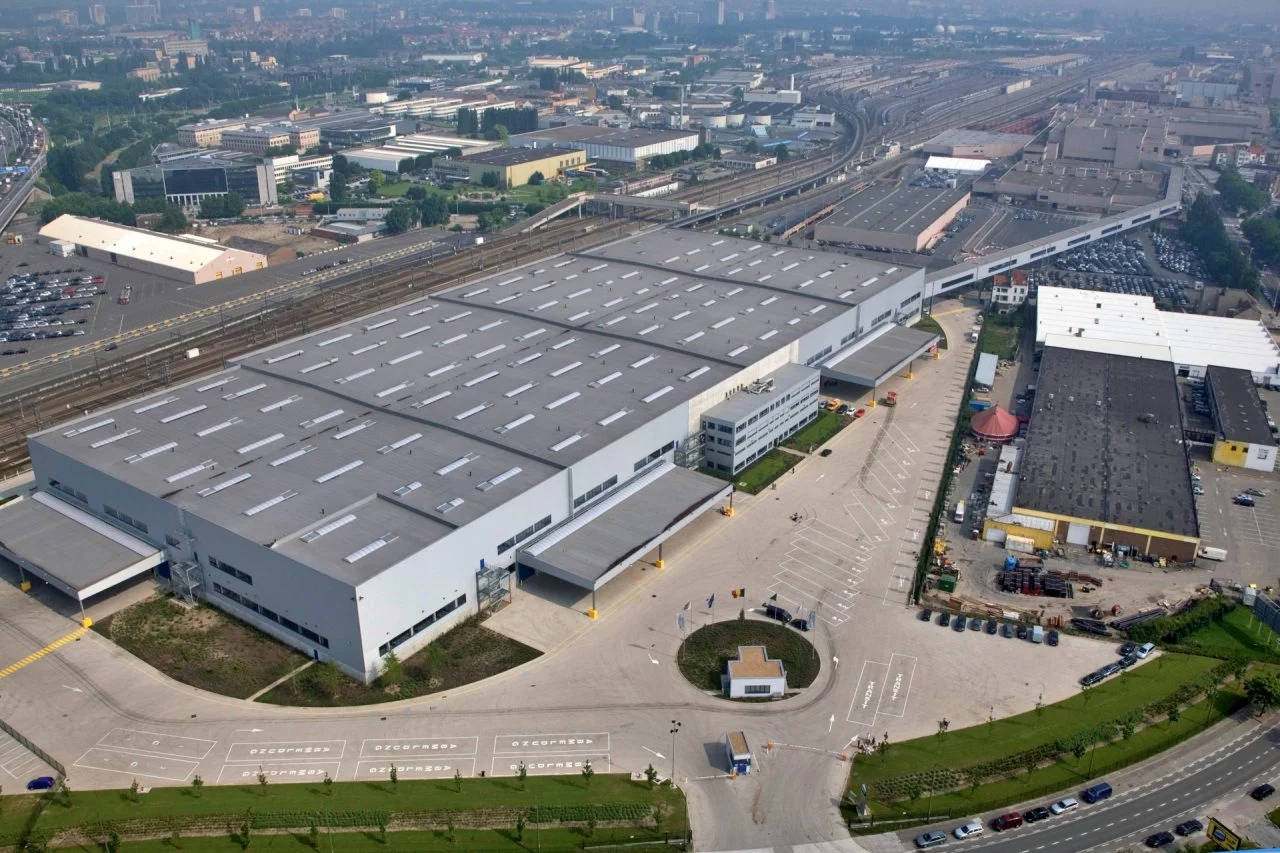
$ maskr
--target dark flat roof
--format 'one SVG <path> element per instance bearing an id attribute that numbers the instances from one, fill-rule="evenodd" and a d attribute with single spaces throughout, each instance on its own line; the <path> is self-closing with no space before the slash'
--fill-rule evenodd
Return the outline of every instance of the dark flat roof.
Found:
<path id="1" fill-rule="evenodd" d="M 470 154 L 465 152 L 462 158 L 457 162 L 499 166 L 509 166 L 532 162 L 541 161 L 566 156 L 560 149 L 550 150 L 543 148 L 497 148 Z"/>
<path id="2" fill-rule="evenodd" d="M 1212 395 L 1218 430 L 1223 439 L 1272 446 L 1275 441 L 1270 431 L 1258 392 L 1250 371 L 1234 368 L 1211 366 L 1207 369 L 1208 387 Z"/>
<path id="3" fill-rule="evenodd" d="M 1046 346 L 1042 359 L 1035 399 L 1015 500 L 1016 507 L 1183 536 L 1199 536 L 1188 462 L 1183 444 L 1178 393 L 1172 363 Z"/>
<path id="4" fill-rule="evenodd" d="M 852 228 L 891 233 L 917 234 L 932 226 L 943 214 L 970 193 L 970 187 L 966 185 L 943 189 L 924 188 L 906 185 L 894 187 L 873 186 L 851 197 L 839 205 L 825 225 L 842 228 Z"/>
<path id="5" fill-rule="evenodd" d="M 877 385 L 902 366 L 904 362 L 920 354 L 940 339 L 937 335 L 917 329 L 894 325 L 883 334 L 851 350 L 846 354 L 838 353 L 822 365 L 825 372 L 838 375 L 858 384 L 873 386 Z"/>

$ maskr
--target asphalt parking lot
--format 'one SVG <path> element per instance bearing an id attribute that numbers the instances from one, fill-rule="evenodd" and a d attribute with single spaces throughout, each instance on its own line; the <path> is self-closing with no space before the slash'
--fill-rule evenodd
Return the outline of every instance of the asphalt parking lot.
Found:
<path id="1" fill-rule="evenodd" d="M 1243 584 L 1256 583 L 1261 588 L 1280 587 L 1280 572 L 1275 563 L 1275 555 L 1280 552 L 1280 475 L 1213 464 L 1202 451 L 1195 465 L 1205 493 L 1197 497 L 1203 544 L 1228 550 L 1228 559 L 1218 564 L 1201 560 L 1202 565 L 1212 569 L 1216 576 L 1237 581 Z M 1255 497 L 1255 507 L 1235 506 L 1233 498 L 1247 487 L 1269 492 L 1267 496 Z"/>

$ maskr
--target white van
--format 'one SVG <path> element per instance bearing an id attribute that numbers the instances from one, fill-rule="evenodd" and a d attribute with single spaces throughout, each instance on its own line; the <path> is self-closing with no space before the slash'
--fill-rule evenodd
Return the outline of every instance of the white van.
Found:
<path id="1" fill-rule="evenodd" d="M 1156 648 L 1155 644 L 1147 642 L 1138 648 L 1135 654 L 1140 659 L 1146 659 Z"/>

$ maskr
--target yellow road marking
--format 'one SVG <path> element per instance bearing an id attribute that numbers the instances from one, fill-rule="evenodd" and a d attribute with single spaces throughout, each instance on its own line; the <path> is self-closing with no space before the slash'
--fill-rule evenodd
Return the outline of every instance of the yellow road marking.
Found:
<path id="1" fill-rule="evenodd" d="M 75 631 L 55 641 L 15 663 L 5 668 L 0 670 L 0 680 L 38 660 L 68 643 L 78 639 L 90 629 L 82 627 Z"/>

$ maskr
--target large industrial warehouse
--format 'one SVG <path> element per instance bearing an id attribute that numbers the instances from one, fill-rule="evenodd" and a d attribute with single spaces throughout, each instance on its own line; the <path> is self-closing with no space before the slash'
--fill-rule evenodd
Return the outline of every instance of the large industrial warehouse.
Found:
<path id="1" fill-rule="evenodd" d="M 967 186 L 942 190 L 905 185 L 896 187 L 871 187 L 841 203 L 831 215 L 816 227 L 815 236 L 820 241 L 902 252 L 918 252 L 933 243 L 967 204 L 970 192 Z"/>
<path id="2" fill-rule="evenodd" d="M 1176 562 L 1193 560 L 1199 544 L 1199 530 L 1174 370 L 1168 361 L 1051 347 L 1045 348 L 1039 372 L 1033 410 L 1009 513 L 988 515 L 984 536 L 1000 542 L 1010 535 L 1024 536 L 1043 549 L 1058 543 L 1098 547 L 1115 547 Z"/>
<path id="3" fill-rule="evenodd" d="M 852 357 L 867 370 L 870 352 L 888 351 L 881 375 L 897 368 L 908 343 L 922 354 L 937 338 L 902 326 L 919 317 L 923 272 L 878 262 L 683 231 L 660 231 L 574 255 L 560 255 L 244 356 L 217 374 L 85 416 L 29 439 L 38 496 L 63 518 L 79 515 L 127 540 L 131 553 L 159 550 L 177 591 L 206 600 L 320 660 L 331 659 L 358 678 L 373 679 L 390 649 L 404 656 L 494 600 L 510 571 L 541 572 L 590 594 L 725 496 L 730 482 L 698 473 L 703 445 L 743 434 L 743 447 L 715 455 L 716 465 L 736 471 L 794 430 L 817 405 L 817 365 Z M 76 590 L 103 579 L 66 578 L 33 558 L 19 561 L 25 570 Z"/>
<path id="4" fill-rule="evenodd" d="M 38 235 L 47 240 L 72 243 L 80 254 L 128 268 L 187 283 L 198 284 L 219 280 L 251 270 L 267 268 L 266 255 L 227 247 L 210 240 L 189 236 L 173 236 L 136 228 L 64 214 L 41 228 Z"/>
<path id="5" fill-rule="evenodd" d="M 510 146 L 519 147 L 576 149 L 584 151 L 588 159 L 640 168 L 652 157 L 684 151 L 691 151 L 699 145 L 700 137 L 697 132 L 675 130 L 671 131 L 644 129 L 621 130 L 609 127 L 582 125 L 569 125 L 510 136 Z"/>

